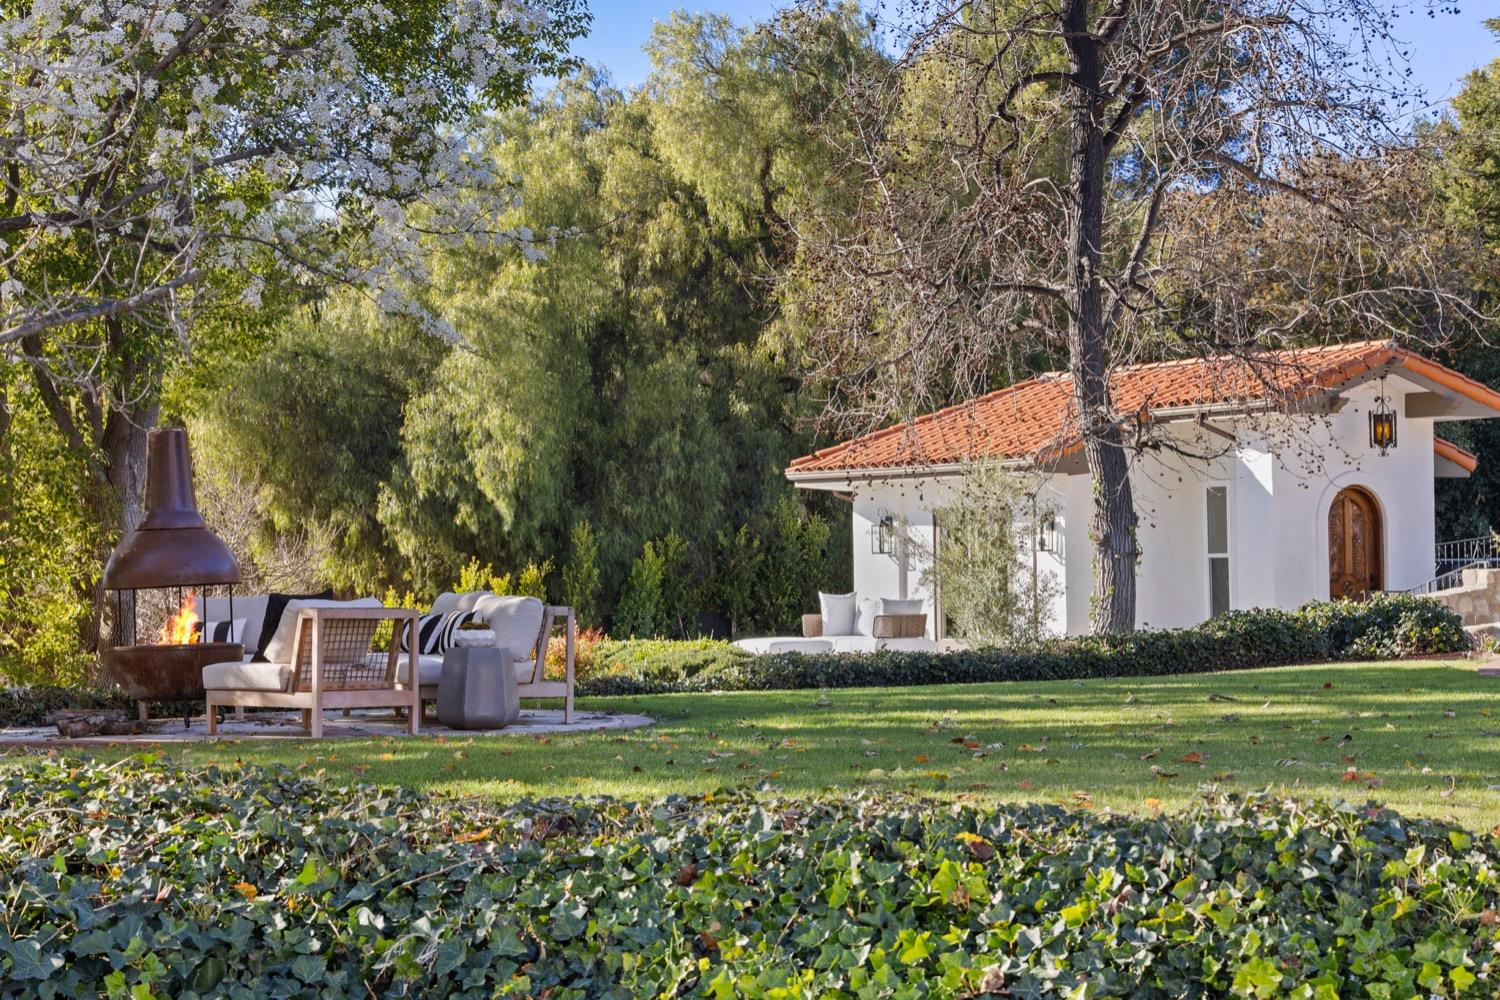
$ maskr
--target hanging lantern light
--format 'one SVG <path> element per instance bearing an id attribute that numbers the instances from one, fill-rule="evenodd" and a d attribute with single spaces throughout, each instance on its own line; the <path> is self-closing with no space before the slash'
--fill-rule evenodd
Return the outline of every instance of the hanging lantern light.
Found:
<path id="1" fill-rule="evenodd" d="M 873 550 L 874 554 L 891 554 L 893 550 L 894 522 L 893 516 L 889 514 L 884 514 L 877 523 L 873 538 L 874 543 Z"/>
<path id="2" fill-rule="evenodd" d="M 1386 394 L 1385 385 L 1386 380 L 1383 375 L 1380 380 L 1380 390 L 1375 399 L 1375 404 L 1369 415 L 1370 446 L 1383 456 L 1397 445 L 1397 416 L 1390 404 L 1390 397 Z"/>

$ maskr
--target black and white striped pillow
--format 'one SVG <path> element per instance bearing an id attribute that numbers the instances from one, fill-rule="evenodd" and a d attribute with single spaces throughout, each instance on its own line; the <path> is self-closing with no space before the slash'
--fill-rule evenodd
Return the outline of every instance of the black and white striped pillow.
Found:
<path id="1" fill-rule="evenodd" d="M 417 626 L 418 640 L 418 652 L 423 655 L 443 653 L 454 645 L 454 637 L 462 625 L 481 620 L 475 611 L 455 611 L 424 615 L 419 618 Z M 400 651 L 407 652 L 406 630 L 401 630 Z"/>
<path id="2" fill-rule="evenodd" d="M 240 618 L 231 620 L 199 621 L 195 626 L 196 641 L 208 643 L 242 643 L 247 619 Z"/>

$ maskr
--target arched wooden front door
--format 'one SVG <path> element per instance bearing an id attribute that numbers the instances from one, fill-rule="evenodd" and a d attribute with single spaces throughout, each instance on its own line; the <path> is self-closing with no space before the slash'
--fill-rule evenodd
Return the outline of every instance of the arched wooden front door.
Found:
<path id="1" fill-rule="evenodd" d="M 1372 495 L 1360 488 L 1346 488 L 1337 494 L 1330 510 L 1328 524 L 1330 575 L 1330 596 L 1335 599 L 1346 597 L 1362 601 L 1373 591 L 1382 590 L 1382 543 L 1383 533 L 1380 513 Z"/>

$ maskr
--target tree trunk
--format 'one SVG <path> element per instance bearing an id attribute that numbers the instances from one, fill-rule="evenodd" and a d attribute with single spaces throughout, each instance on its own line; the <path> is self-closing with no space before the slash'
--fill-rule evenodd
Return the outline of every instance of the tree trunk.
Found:
<path id="1" fill-rule="evenodd" d="M 93 507 L 104 524 L 114 526 L 116 530 L 104 532 L 102 549 L 98 554 L 99 574 L 117 542 L 138 526 L 142 517 L 146 473 L 147 435 L 157 422 L 160 406 L 154 402 L 147 405 L 109 407 L 99 448 L 103 454 L 103 488 L 99 489 Z M 102 575 L 88 575 L 80 578 L 81 589 L 90 606 L 90 613 L 84 622 L 80 639 L 85 649 L 103 649 L 105 611 Z"/>
<path id="2" fill-rule="evenodd" d="M 1069 252 L 1066 289 L 1070 315 L 1067 334 L 1071 374 L 1085 457 L 1092 478 L 1094 506 L 1090 534 L 1095 550 L 1090 622 L 1095 633 L 1129 631 L 1135 627 L 1137 540 L 1137 522 L 1122 435 L 1111 404 L 1108 382 L 1109 358 L 1100 269 L 1107 162 L 1104 139 L 1102 75 L 1097 41 L 1090 36 L 1089 0 L 1065 0 L 1062 16 L 1072 63 L 1067 91 L 1071 122 Z"/>

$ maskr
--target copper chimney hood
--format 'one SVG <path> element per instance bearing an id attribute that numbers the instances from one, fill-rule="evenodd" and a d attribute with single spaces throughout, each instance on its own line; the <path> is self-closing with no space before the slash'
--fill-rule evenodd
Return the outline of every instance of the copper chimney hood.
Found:
<path id="1" fill-rule="evenodd" d="M 124 538 L 107 563 L 102 577 L 105 590 L 136 590 L 240 583 L 241 575 L 237 561 L 226 545 L 208 529 L 196 505 L 186 430 L 179 428 L 159 428 L 149 432 L 145 513 L 137 529 Z"/>
<path id="2" fill-rule="evenodd" d="M 203 698 L 202 668 L 209 663 L 241 661 L 244 646 L 231 634 L 231 641 L 213 641 L 203 633 L 196 602 L 199 594 L 212 587 L 228 589 L 228 620 L 234 621 L 233 586 L 241 581 L 240 565 L 224 542 L 208 529 L 196 505 L 186 430 L 179 428 L 152 429 L 148 437 L 145 512 L 139 526 L 122 540 L 103 569 L 103 588 L 115 593 L 116 615 L 111 646 L 101 651 L 104 663 L 120 686 L 139 703 L 141 719 L 146 719 L 151 701 L 186 702 Z"/>

